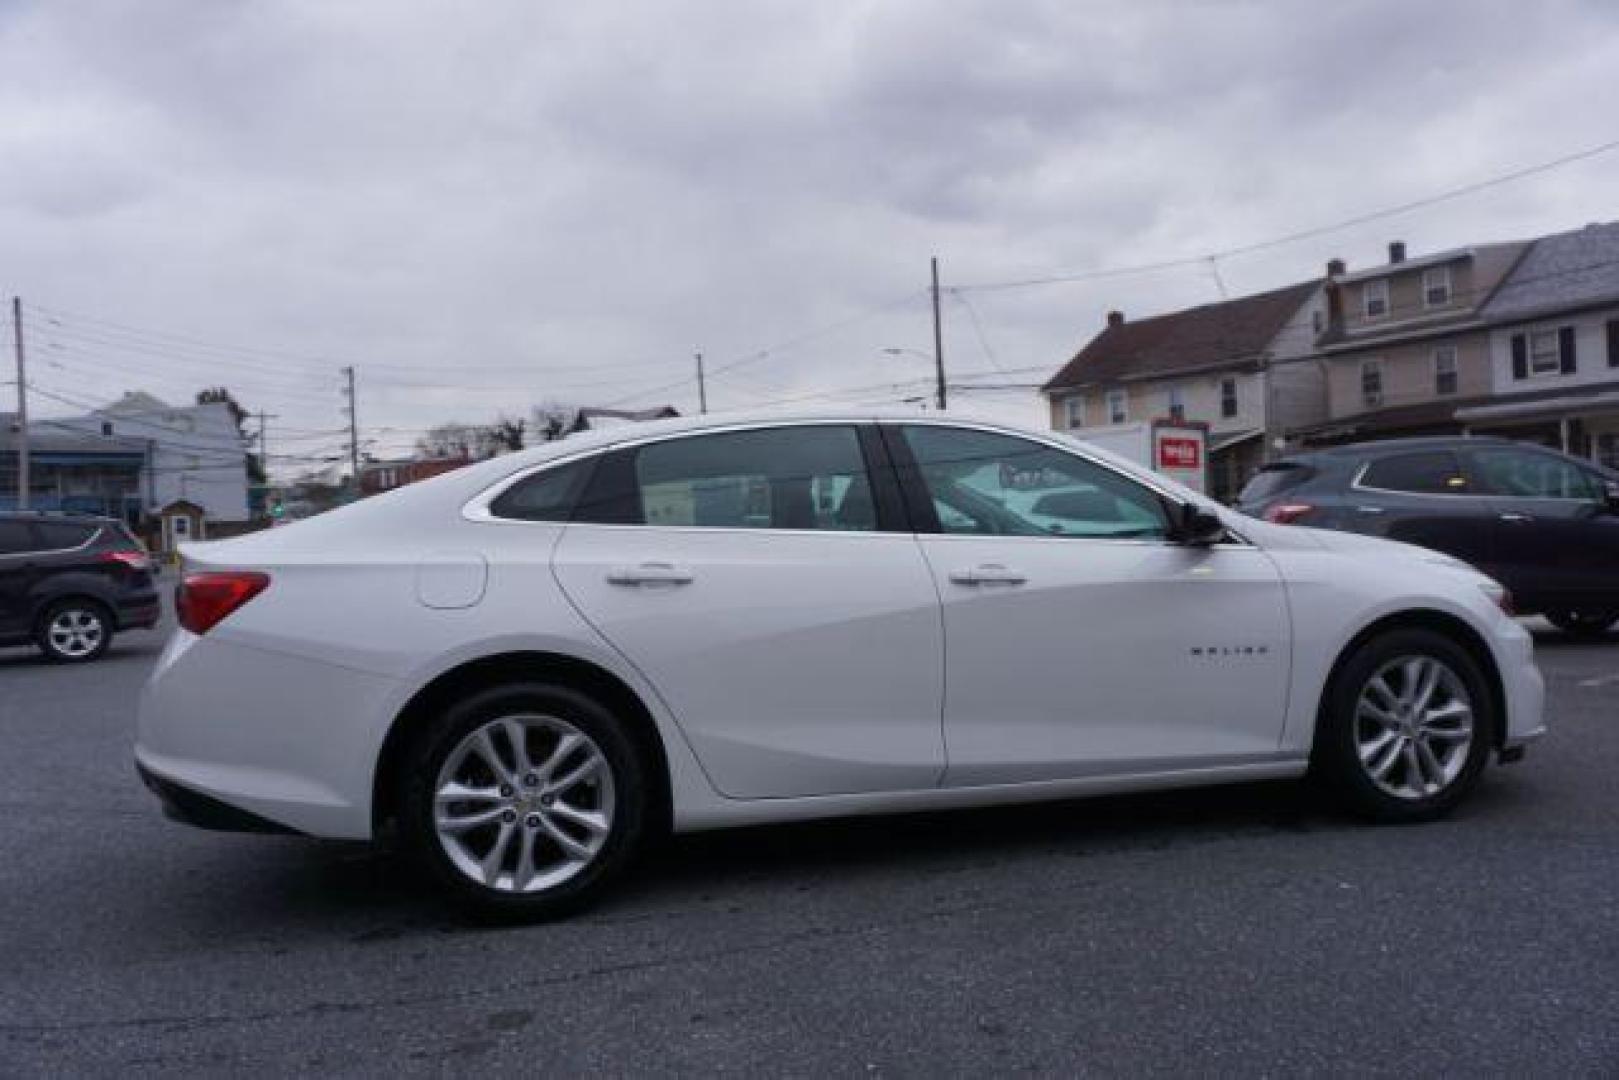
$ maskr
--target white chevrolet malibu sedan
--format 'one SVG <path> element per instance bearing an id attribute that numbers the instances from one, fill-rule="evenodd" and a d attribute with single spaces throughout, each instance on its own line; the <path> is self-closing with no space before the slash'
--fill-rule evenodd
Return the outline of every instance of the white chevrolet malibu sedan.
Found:
<path id="1" fill-rule="evenodd" d="M 711 417 L 616 428 L 492 460 L 282 529 L 187 548 L 175 631 L 142 695 L 136 756 L 140 772 L 171 815 L 200 825 L 361 839 L 397 834 L 455 895 L 498 915 L 554 916 L 596 897 L 655 834 L 800 819 L 966 806 L 1306 775 L 1330 786 L 1347 806 L 1376 820 L 1407 821 L 1444 814 L 1472 789 L 1491 755 L 1513 761 L 1542 729 L 1543 684 L 1502 587 L 1454 559 L 1405 545 L 1246 519 L 1156 475 L 1061 435 L 928 414 Z"/>

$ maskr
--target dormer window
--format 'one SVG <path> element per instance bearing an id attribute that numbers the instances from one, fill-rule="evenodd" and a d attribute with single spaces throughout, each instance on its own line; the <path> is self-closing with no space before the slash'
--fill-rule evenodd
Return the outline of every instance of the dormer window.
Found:
<path id="1" fill-rule="evenodd" d="M 1431 308 L 1447 306 L 1451 302 L 1452 296 L 1451 270 L 1448 266 L 1427 269 L 1423 274 L 1423 293 L 1425 306 Z"/>
<path id="2" fill-rule="evenodd" d="M 1387 316 L 1389 308 L 1387 279 L 1367 282 L 1362 289 L 1364 316 L 1369 319 Z"/>

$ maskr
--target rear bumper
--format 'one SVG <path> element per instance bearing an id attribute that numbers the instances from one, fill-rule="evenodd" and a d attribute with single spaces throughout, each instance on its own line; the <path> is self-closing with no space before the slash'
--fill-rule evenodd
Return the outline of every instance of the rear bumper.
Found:
<path id="1" fill-rule="evenodd" d="M 142 594 L 123 598 L 118 605 L 116 616 L 118 630 L 122 631 L 139 628 L 151 628 L 157 625 L 162 616 L 162 605 L 158 595 L 155 591 L 149 594 Z"/>
<path id="2" fill-rule="evenodd" d="M 338 839 L 370 839 L 374 771 L 383 737 L 395 710 L 398 682 L 305 657 L 244 646 L 211 635 L 200 638 L 181 629 L 174 632 L 142 693 L 138 712 L 135 756 L 138 768 L 158 781 L 209 801 L 208 817 L 219 805 L 306 835 Z M 195 801 L 169 792 L 185 820 L 195 819 Z"/>
<path id="3" fill-rule="evenodd" d="M 290 834 L 297 835 L 297 830 L 231 805 L 172 780 L 161 777 L 137 761 L 136 768 L 142 782 L 160 801 L 164 815 L 174 821 L 213 831 Z"/>

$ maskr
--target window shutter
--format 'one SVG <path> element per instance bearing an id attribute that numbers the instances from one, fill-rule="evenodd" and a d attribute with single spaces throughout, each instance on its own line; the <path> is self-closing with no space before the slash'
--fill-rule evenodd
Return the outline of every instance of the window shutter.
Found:
<path id="1" fill-rule="evenodd" d="M 1607 355 L 1608 367 L 1619 367 L 1619 320 L 1611 320 L 1606 323 Z"/>
<path id="2" fill-rule="evenodd" d="M 1516 380 L 1526 379 L 1528 375 L 1527 348 L 1527 342 L 1526 335 L 1520 333 L 1512 335 L 1511 342 L 1512 368 L 1512 377 Z"/>
<path id="3" fill-rule="evenodd" d="M 1564 326 L 1559 329 L 1559 350 L 1560 374 L 1574 374 L 1576 370 L 1575 341 L 1575 332 L 1573 326 Z"/>

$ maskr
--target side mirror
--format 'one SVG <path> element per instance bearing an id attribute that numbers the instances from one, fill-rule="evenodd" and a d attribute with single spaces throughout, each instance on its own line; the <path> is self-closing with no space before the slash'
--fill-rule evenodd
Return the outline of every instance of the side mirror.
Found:
<path id="1" fill-rule="evenodd" d="M 1176 542 L 1191 546 L 1207 546 L 1218 542 L 1226 537 L 1226 527 L 1218 516 L 1192 503 L 1182 503 L 1173 507 L 1174 522 L 1170 538 Z"/>

